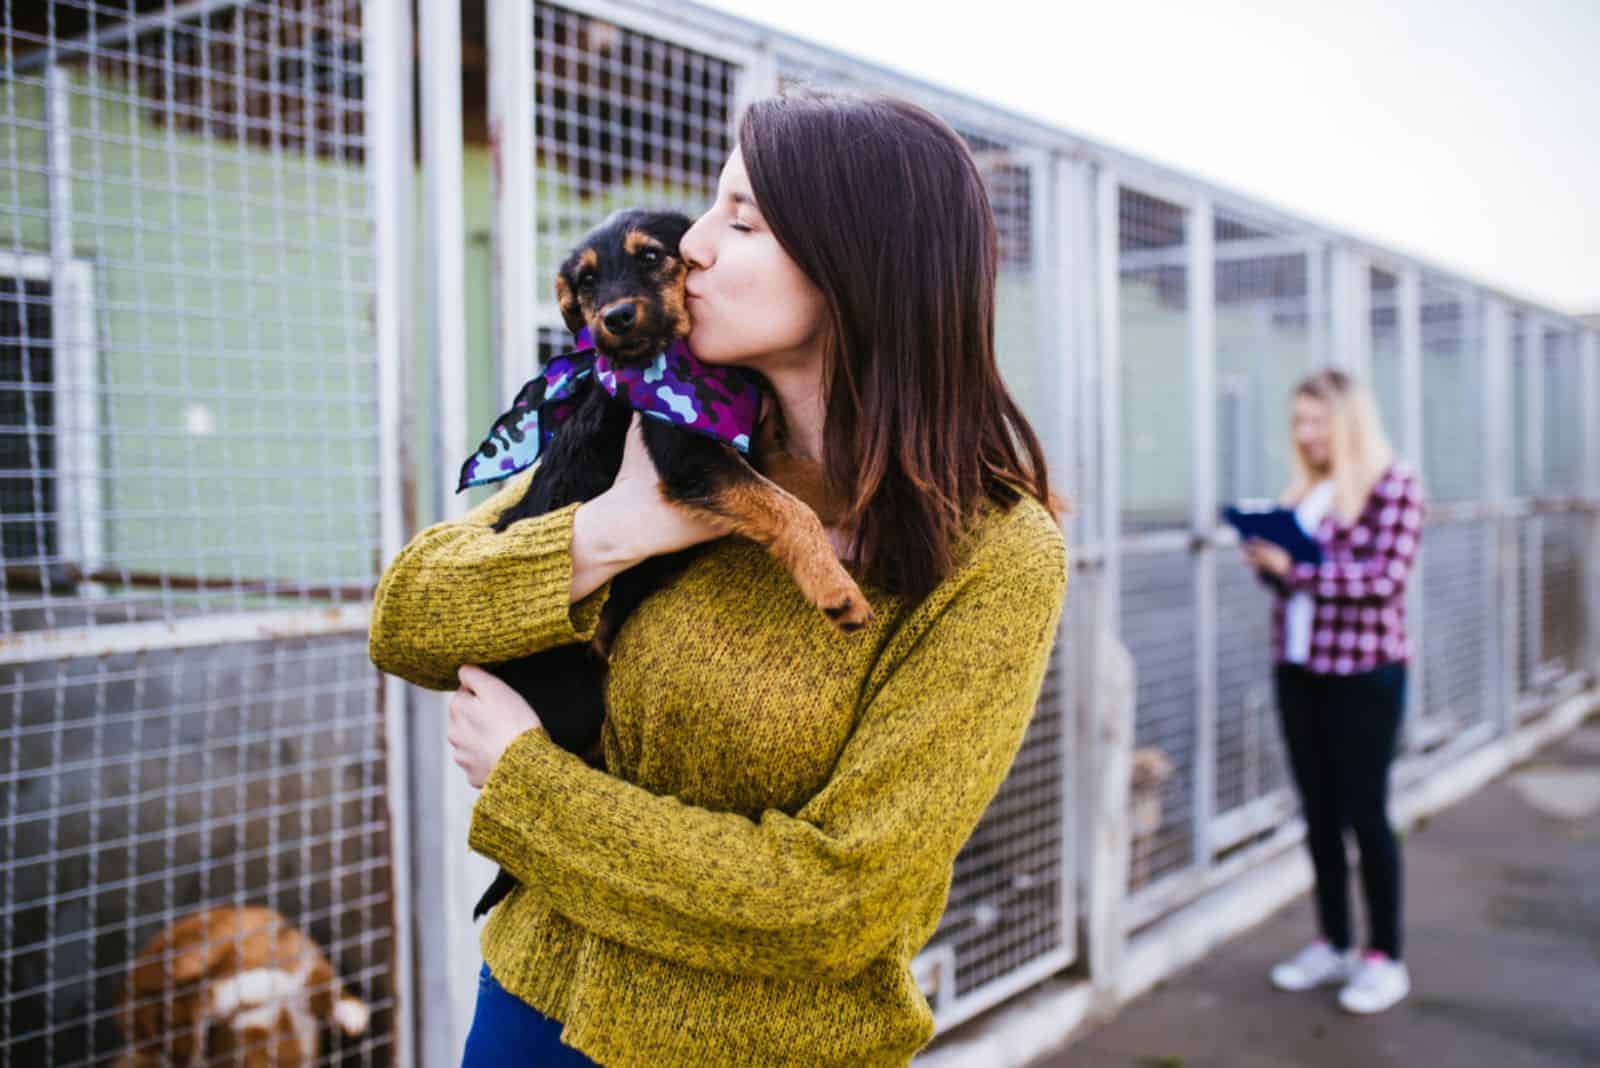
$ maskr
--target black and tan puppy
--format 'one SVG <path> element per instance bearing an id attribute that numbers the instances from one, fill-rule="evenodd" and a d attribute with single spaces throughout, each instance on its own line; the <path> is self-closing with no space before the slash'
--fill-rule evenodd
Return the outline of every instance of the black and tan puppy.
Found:
<path id="1" fill-rule="evenodd" d="M 748 458 L 729 444 L 649 416 L 641 420 L 644 443 L 659 474 L 666 500 L 762 545 L 793 575 L 803 594 L 839 628 L 854 632 L 873 617 L 869 604 L 833 552 L 816 510 L 762 474 L 777 457 L 764 452 L 775 440 L 770 434 L 752 438 Z M 686 338 L 690 327 L 683 288 L 688 269 L 677 248 L 690 220 L 676 213 L 629 210 L 614 214 L 589 233 L 561 266 L 555 289 L 566 324 L 575 334 L 587 329 L 598 351 L 618 369 L 648 367 L 675 340 Z M 605 655 L 631 609 L 687 564 L 704 546 L 648 560 L 614 578 L 593 644 L 562 647 L 487 667 L 529 700 L 554 742 L 594 762 L 604 715 Z M 498 518 L 495 529 L 594 497 L 609 489 L 618 471 L 635 407 L 601 387 L 592 375 L 574 401 L 575 406 L 545 448 L 527 493 Z M 503 870 L 475 908 L 475 919 L 508 894 L 516 882 Z M 687 388 L 714 391 L 716 385 L 691 382 Z M 815 477 L 798 481 L 821 485 Z"/>

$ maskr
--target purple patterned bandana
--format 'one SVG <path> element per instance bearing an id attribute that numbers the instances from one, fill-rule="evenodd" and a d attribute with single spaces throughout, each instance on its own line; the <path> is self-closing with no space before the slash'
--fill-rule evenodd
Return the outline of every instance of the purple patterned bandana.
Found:
<path id="1" fill-rule="evenodd" d="M 742 369 L 709 365 L 694 357 L 682 340 L 674 340 L 651 364 L 640 367 L 616 367 L 595 349 L 587 327 L 577 333 L 577 349 L 551 357 L 540 374 L 521 387 L 510 409 L 498 417 L 482 443 L 461 467 L 457 491 L 502 480 L 531 467 L 578 405 L 578 386 L 592 374 L 602 388 L 644 414 L 726 443 L 747 454 L 761 405 L 761 388 L 750 374 Z"/>

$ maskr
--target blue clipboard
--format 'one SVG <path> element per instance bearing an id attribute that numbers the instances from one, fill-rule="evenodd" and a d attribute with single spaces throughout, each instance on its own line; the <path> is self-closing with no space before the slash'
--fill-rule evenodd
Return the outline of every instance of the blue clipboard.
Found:
<path id="1" fill-rule="evenodd" d="M 1303 530 L 1291 509 L 1277 508 L 1262 510 L 1245 510 L 1230 506 L 1222 509 L 1222 518 L 1237 530 L 1242 541 L 1256 538 L 1273 543 L 1288 551 L 1295 563 L 1321 564 L 1322 552 L 1318 543 Z"/>

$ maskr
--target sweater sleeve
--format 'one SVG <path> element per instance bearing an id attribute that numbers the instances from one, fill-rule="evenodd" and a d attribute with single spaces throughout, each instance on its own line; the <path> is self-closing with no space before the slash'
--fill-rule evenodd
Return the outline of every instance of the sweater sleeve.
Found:
<path id="1" fill-rule="evenodd" d="M 1385 476 L 1373 490 L 1379 499 L 1366 509 L 1361 526 L 1351 533 L 1359 558 L 1346 562 L 1300 563 L 1292 566 L 1284 579 L 1289 592 L 1308 592 L 1320 600 L 1361 604 L 1383 603 L 1404 592 L 1420 542 L 1423 506 L 1418 480 L 1408 472 L 1395 472 Z"/>
<path id="2" fill-rule="evenodd" d="M 856 974 L 881 952 L 932 886 L 947 880 L 955 858 L 1005 778 L 1032 716 L 1056 634 L 1066 583 L 1065 549 L 1054 528 L 962 583 L 869 696 L 827 783 L 795 815 L 769 809 L 758 819 L 691 806 L 590 769 L 536 729 L 519 736 L 498 761 L 475 804 L 469 844 L 531 886 L 559 913 L 604 938 L 700 969 L 781 977 L 803 972 L 838 980 Z"/>
<path id="3" fill-rule="evenodd" d="M 369 656 L 379 668 L 425 688 L 444 690 L 457 686 L 457 669 L 464 664 L 494 664 L 562 645 L 591 640 L 610 589 L 609 581 L 577 603 L 569 602 L 572 574 L 571 539 L 577 504 L 517 522 L 498 534 L 491 527 L 503 511 L 521 498 L 533 476 L 528 471 L 458 520 L 442 522 L 419 532 L 389 564 L 375 592 L 369 629 Z"/>

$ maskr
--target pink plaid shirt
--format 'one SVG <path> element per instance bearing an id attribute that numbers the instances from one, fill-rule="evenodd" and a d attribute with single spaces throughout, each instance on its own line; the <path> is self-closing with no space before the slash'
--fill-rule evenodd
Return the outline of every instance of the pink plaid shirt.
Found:
<path id="1" fill-rule="evenodd" d="M 1418 479 L 1407 465 L 1396 462 L 1379 478 L 1355 523 L 1345 527 L 1331 511 L 1314 534 L 1323 551 L 1322 564 L 1293 564 L 1284 581 L 1284 592 L 1274 600 L 1273 637 L 1275 660 L 1285 662 L 1287 595 L 1304 591 L 1314 598 L 1310 656 L 1303 666 L 1312 673 L 1346 675 L 1368 672 L 1386 664 L 1409 660 L 1410 651 L 1405 624 L 1404 594 L 1421 539 L 1424 506 Z"/>

